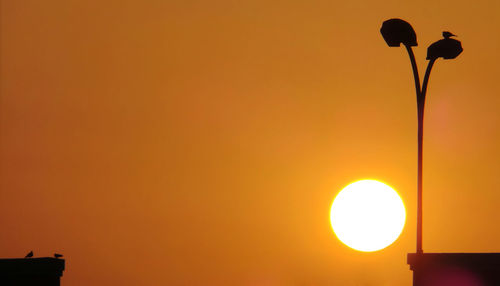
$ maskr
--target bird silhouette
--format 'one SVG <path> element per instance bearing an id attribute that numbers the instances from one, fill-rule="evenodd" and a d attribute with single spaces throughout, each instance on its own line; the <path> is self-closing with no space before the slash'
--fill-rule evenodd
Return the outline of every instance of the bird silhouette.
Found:
<path id="1" fill-rule="evenodd" d="M 452 33 L 447 31 L 443 31 L 442 34 L 445 39 L 449 39 L 450 37 L 457 36 Z"/>
<path id="2" fill-rule="evenodd" d="M 61 258 L 62 257 L 64 256 L 62 254 L 54 253 L 54 257 L 57 259 Z"/>
<path id="3" fill-rule="evenodd" d="M 33 257 L 34 254 L 33 251 L 30 251 L 25 257 L 25 258 L 29 258 Z"/>

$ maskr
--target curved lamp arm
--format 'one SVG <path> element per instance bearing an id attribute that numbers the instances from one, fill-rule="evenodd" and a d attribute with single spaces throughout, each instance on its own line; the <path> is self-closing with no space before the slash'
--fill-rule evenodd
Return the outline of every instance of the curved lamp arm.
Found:
<path id="1" fill-rule="evenodd" d="M 407 51 L 411 62 L 414 77 L 416 93 L 417 98 L 417 102 L 419 101 L 421 93 L 420 82 L 418 69 L 413 51 L 412 52 L 412 47 L 409 45 L 405 45 Z"/>
<path id="2" fill-rule="evenodd" d="M 424 78 L 421 92 L 422 96 L 422 105 L 426 104 L 425 103 L 425 100 L 427 89 L 429 79 L 431 71 L 435 61 L 438 59 L 436 58 L 431 58 L 428 64 Z M 423 110 L 423 107 L 422 108 Z"/>

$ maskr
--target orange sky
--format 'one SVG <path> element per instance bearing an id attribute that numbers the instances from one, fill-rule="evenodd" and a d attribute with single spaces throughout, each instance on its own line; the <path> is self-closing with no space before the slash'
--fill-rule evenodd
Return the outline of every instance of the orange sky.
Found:
<path id="1" fill-rule="evenodd" d="M 267 0 L 101 1 L 20 1 L 2 0 L 1 5 L 0 124 L 0 257 L 21 257 L 31 249 L 42 257 L 60 251 L 68 259 L 62 285 L 241 285 L 246 286 L 409 285 L 412 281 L 405 254 L 415 250 L 416 146 L 416 103 L 410 65 L 404 48 L 388 48 L 378 32 L 383 21 L 394 16 L 408 20 L 417 31 L 419 46 L 415 51 L 422 74 L 427 45 L 441 38 L 441 31 L 448 30 L 460 36 L 465 52 L 453 61 L 438 60 L 431 77 L 427 102 L 424 153 L 424 251 L 447 252 L 500 251 L 499 211 L 500 123 L 499 49 L 500 1 L 485 1 L 271 1 Z M 329 225 L 329 207 L 336 193 L 349 182 L 364 178 L 382 179 L 398 190 L 407 206 L 408 222 L 399 240 L 385 250 L 374 253 L 357 253 L 337 241 Z"/>

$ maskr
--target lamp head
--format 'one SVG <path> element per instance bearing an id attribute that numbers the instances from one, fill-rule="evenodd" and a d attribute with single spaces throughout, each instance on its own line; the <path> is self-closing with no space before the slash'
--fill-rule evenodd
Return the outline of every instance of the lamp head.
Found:
<path id="1" fill-rule="evenodd" d="M 460 41 L 450 38 L 446 38 L 435 42 L 428 47 L 426 60 L 441 58 L 446 59 L 453 59 L 457 57 L 463 50 L 462 46 Z"/>
<path id="2" fill-rule="evenodd" d="M 389 47 L 399 47 L 401 43 L 406 46 L 417 46 L 416 34 L 414 30 L 410 24 L 402 19 L 395 18 L 384 21 L 382 26 L 380 30 L 383 37 Z"/>

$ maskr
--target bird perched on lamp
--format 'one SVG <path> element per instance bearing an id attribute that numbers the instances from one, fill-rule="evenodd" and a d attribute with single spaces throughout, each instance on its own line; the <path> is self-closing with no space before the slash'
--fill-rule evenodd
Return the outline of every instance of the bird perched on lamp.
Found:
<path id="1" fill-rule="evenodd" d="M 458 36 L 448 31 L 444 31 L 443 30 L 442 35 L 445 39 L 450 39 L 448 38 L 455 36 L 455 37 Z"/>
<path id="2" fill-rule="evenodd" d="M 25 257 L 25 258 L 29 258 L 33 257 L 34 254 L 33 251 L 30 251 Z"/>

